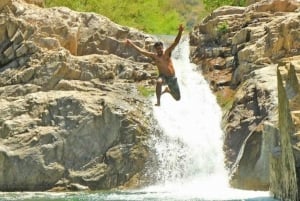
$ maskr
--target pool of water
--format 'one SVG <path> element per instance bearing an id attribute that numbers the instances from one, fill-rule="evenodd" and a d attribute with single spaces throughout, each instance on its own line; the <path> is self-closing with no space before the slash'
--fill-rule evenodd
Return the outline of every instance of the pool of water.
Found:
<path id="1" fill-rule="evenodd" d="M 228 195 L 229 192 L 222 192 L 225 194 L 223 196 L 216 192 L 214 193 L 218 196 L 213 196 L 214 192 L 209 192 L 211 193 L 210 198 L 205 197 L 201 197 L 201 189 L 196 192 L 190 194 L 179 192 L 166 192 L 147 189 L 149 190 L 115 191 L 91 192 L 77 192 L 61 193 L 39 192 L 26 192 L 4 193 L 0 193 L 0 201 L 45 201 L 49 200 L 54 201 L 226 201 L 275 201 L 276 199 L 271 198 L 268 192 L 250 191 L 245 191 L 235 190 L 231 191 L 232 195 Z M 206 196 L 207 192 L 202 195 Z"/>

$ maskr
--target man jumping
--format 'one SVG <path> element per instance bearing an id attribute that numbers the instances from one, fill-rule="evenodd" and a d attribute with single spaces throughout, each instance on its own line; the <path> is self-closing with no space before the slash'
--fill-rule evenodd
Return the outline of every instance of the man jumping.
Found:
<path id="1" fill-rule="evenodd" d="M 159 72 L 159 75 L 157 79 L 156 86 L 156 93 L 157 101 L 156 106 L 160 106 L 160 99 L 162 94 L 167 92 L 171 94 L 174 99 L 178 101 L 181 97 L 180 94 L 180 90 L 178 84 L 177 79 L 175 75 L 175 71 L 172 60 L 171 59 L 171 54 L 174 49 L 178 44 L 181 38 L 184 28 L 182 24 L 180 24 L 178 29 L 178 33 L 173 43 L 165 50 L 164 50 L 162 42 L 157 42 L 154 44 L 154 48 L 156 52 L 156 53 L 149 52 L 146 50 L 139 47 L 127 39 L 126 43 L 134 48 L 139 52 L 144 55 L 154 60 Z M 162 85 L 165 85 L 163 84 L 167 84 L 167 86 L 164 90 L 162 93 Z"/>

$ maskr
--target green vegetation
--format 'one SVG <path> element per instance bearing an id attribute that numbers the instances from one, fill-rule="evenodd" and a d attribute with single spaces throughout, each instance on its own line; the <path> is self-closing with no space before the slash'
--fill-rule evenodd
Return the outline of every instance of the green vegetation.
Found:
<path id="1" fill-rule="evenodd" d="M 199 24 L 201 20 L 209 14 L 204 8 L 203 0 L 168 0 L 170 7 L 176 10 L 184 20 L 186 27 L 187 30 L 192 30 L 192 29 L 198 22 Z"/>
<path id="2" fill-rule="evenodd" d="M 100 0 L 102 1 L 96 0 L 46 0 L 46 7 L 59 6 L 65 6 L 77 11 L 81 11 L 92 12 L 98 13 L 107 17 L 111 20 L 119 24 L 136 28 L 144 31 L 148 33 L 163 34 L 172 34 L 177 33 L 177 29 L 179 24 L 183 22 L 183 19 L 176 10 L 171 8 L 168 0 Z"/>
<path id="3" fill-rule="evenodd" d="M 225 5 L 240 6 L 245 6 L 246 2 L 246 0 L 203 0 L 203 2 L 205 5 L 205 9 L 209 11 L 212 11 L 217 8 Z"/>
<path id="4" fill-rule="evenodd" d="M 202 0 L 99 0 L 45 0 L 46 7 L 63 6 L 68 7 L 73 10 L 84 12 L 95 12 L 107 17 L 111 20 L 117 23 L 125 26 L 134 27 L 147 33 L 158 34 L 177 34 L 177 29 L 179 24 L 184 24 L 187 28 L 187 30 L 191 30 L 194 25 L 207 15 Z"/>
<path id="5" fill-rule="evenodd" d="M 46 7 L 63 6 L 68 7 L 73 10 L 84 12 L 95 12 L 107 17 L 114 22 L 122 25 L 136 28 L 147 33 L 156 34 L 177 34 L 177 29 L 179 24 L 184 24 L 188 32 L 198 23 L 200 23 L 201 19 L 208 15 L 207 11 L 211 11 L 216 8 L 225 5 L 236 5 L 243 6 L 246 0 L 45 0 Z"/>
<path id="6" fill-rule="evenodd" d="M 218 24 L 217 29 L 218 34 L 224 34 L 228 32 L 229 25 L 228 24 L 228 23 L 224 21 L 225 22 L 220 22 L 222 23 Z"/>
<path id="7" fill-rule="evenodd" d="M 153 87 L 149 88 L 151 87 L 147 87 L 142 85 L 138 85 L 138 88 L 137 88 L 140 94 L 145 97 L 149 97 L 155 94 L 153 93 L 155 92 Z"/>

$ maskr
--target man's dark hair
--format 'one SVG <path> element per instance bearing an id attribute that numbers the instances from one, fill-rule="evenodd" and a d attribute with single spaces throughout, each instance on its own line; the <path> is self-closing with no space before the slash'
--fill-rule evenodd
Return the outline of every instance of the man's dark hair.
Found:
<path id="1" fill-rule="evenodd" d="M 163 46 L 163 43 L 160 41 L 156 42 L 155 41 L 154 48 L 160 47 L 158 46 Z"/>

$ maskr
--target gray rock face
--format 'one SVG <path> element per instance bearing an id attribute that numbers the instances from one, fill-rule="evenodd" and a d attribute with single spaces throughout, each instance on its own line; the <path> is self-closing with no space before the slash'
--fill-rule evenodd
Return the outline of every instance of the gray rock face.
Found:
<path id="1" fill-rule="evenodd" d="M 144 85 L 152 78 L 152 74 L 155 70 L 148 60 L 124 45 L 124 39 L 129 38 L 138 44 L 148 46 L 153 38 L 136 30 L 115 24 L 105 17 L 91 13 L 78 13 L 66 8 L 57 8 L 47 9 L 28 4 L 20 0 L 7 0 L 0 3 L 0 141 L 0 190 L 4 191 L 41 190 L 65 190 L 108 189 L 125 185 L 130 188 L 133 184 L 132 179 L 141 179 L 150 153 L 146 142 L 151 132 L 151 109 L 148 100 L 141 96 L 136 86 L 138 81 Z"/>
<path id="2" fill-rule="evenodd" d="M 283 173 L 284 168 L 280 169 L 279 160 L 270 168 L 274 161 L 270 154 L 280 144 L 278 135 L 280 126 L 278 111 L 278 101 L 277 69 L 282 68 L 285 86 L 289 98 L 297 96 L 298 82 L 295 78 L 297 73 L 286 73 L 293 62 L 298 64 L 300 51 L 299 36 L 299 4 L 295 1 L 287 1 L 273 0 L 271 1 L 260 1 L 253 4 L 245 8 L 233 7 L 223 7 L 214 11 L 190 33 L 191 55 L 193 61 L 197 64 L 210 84 L 224 110 L 223 118 L 225 163 L 230 173 L 230 182 L 233 187 L 247 189 L 268 190 L 271 182 L 275 187 L 274 194 L 281 198 L 293 194 L 290 199 L 295 198 L 293 193 L 289 194 L 286 190 L 278 190 L 287 183 L 279 182 L 280 175 L 289 178 L 295 178 L 291 170 L 288 176 Z M 290 159 L 293 167 L 294 162 L 288 150 L 283 156 Z M 284 146 L 291 146 L 296 144 L 292 141 L 292 145 L 286 142 Z M 276 186 L 275 181 L 280 184 Z M 295 150 L 294 155 L 298 156 Z"/>

